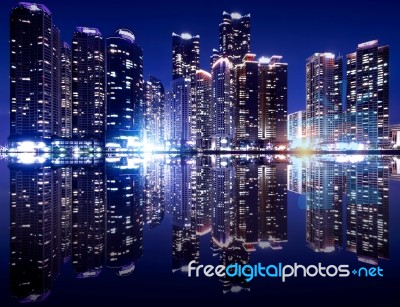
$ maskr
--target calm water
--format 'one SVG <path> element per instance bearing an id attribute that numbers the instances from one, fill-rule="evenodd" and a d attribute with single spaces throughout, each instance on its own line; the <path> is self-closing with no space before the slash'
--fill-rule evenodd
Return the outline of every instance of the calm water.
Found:
<path id="1" fill-rule="evenodd" d="M 93 162 L 48 160 L 45 164 L 24 164 L 16 159 L 0 162 L 0 306 L 12 306 L 31 300 L 40 300 L 39 306 L 119 305 L 128 306 L 145 301 L 162 303 L 171 298 L 176 305 L 198 302 L 213 304 L 223 302 L 240 305 L 262 300 L 266 303 L 306 302 L 312 305 L 331 303 L 379 303 L 383 306 L 390 306 L 389 300 L 397 300 L 396 278 L 400 268 L 400 166 L 397 157 L 358 156 L 318 156 L 305 158 L 278 156 L 203 156 L 183 158 L 176 156 L 147 156 L 141 157 L 99 159 Z M 249 283 L 242 277 L 187 277 L 187 265 L 192 259 L 205 265 L 254 264 L 313 264 L 334 265 L 347 264 L 352 268 L 378 266 L 383 268 L 384 277 L 289 278 L 284 284 L 279 278 L 256 277 Z"/>

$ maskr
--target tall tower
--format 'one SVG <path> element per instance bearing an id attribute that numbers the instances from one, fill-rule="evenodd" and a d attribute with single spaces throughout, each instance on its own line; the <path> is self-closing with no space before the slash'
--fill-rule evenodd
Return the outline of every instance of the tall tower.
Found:
<path id="1" fill-rule="evenodd" d="M 340 64 L 342 58 L 335 58 L 335 55 L 331 53 L 316 53 L 307 59 L 306 70 L 306 131 L 307 139 L 314 148 L 336 144 L 339 140 L 343 106 L 341 97 L 342 93 L 341 82 L 339 82 L 342 78 L 342 65 Z"/>
<path id="2" fill-rule="evenodd" d="M 59 275 L 61 246 L 60 233 L 60 218 L 59 171 L 49 166 L 42 167 L 10 165 L 10 287 L 14 296 L 24 303 L 45 300 L 51 292 L 53 280 Z"/>
<path id="3" fill-rule="evenodd" d="M 114 36 L 106 38 L 107 63 L 107 141 L 120 142 L 123 147 L 127 146 L 129 138 L 139 138 L 143 124 L 143 53 L 141 48 L 136 43 L 134 34 L 130 31 L 125 29 L 118 29 Z"/>
<path id="4" fill-rule="evenodd" d="M 93 165 L 85 167 L 74 167 L 72 171 L 72 264 L 77 278 L 86 278 L 97 277 L 101 272 L 104 264 L 105 252 L 105 239 L 106 199 L 106 179 L 104 165 Z"/>
<path id="5" fill-rule="evenodd" d="M 72 138 L 72 52 L 71 48 L 68 43 L 64 42 L 61 47 L 61 115 L 61 137 L 66 138 Z"/>
<path id="6" fill-rule="evenodd" d="M 182 112 L 178 115 L 183 117 L 176 119 L 182 123 L 181 147 L 192 147 L 194 144 L 194 131 L 195 119 L 192 118 L 196 116 L 196 113 L 191 111 L 196 109 L 195 100 L 195 94 L 196 72 L 199 68 L 200 58 L 200 39 L 199 35 L 193 36 L 187 33 L 184 33 L 180 35 L 172 33 L 172 79 L 173 81 L 171 85 L 172 89 L 172 93 L 176 98 L 182 108 Z M 187 90 L 181 91 L 183 87 L 187 88 L 186 81 L 189 80 L 189 95 L 185 94 Z M 188 131 L 186 128 L 188 125 Z"/>
<path id="7" fill-rule="evenodd" d="M 236 87 L 235 96 L 235 112 L 234 116 L 235 130 L 235 136 L 236 146 L 241 147 L 249 146 L 252 148 L 256 147 L 258 136 L 258 90 L 259 89 L 258 82 L 258 63 L 255 59 L 255 54 L 246 54 L 242 63 L 235 66 L 235 81 Z"/>
<path id="8" fill-rule="evenodd" d="M 145 105 L 144 109 L 145 133 L 145 139 L 148 144 L 158 145 L 162 145 L 164 140 L 164 114 L 165 94 L 164 87 L 160 80 L 154 77 L 150 76 L 149 80 L 144 83 L 144 97 Z"/>
<path id="9" fill-rule="evenodd" d="M 211 113 L 212 115 L 211 92 L 211 85 L 212 83 L 211 74 L 203 70 L 199 70 L 196 72 L 195 95 L 195 103 L 196 109 L 191 112 L 196 114 L 191 116 L 194 122 L 193 128 L 196 142 L 196 147 L 198 148 L 207 149 L 211 148 L 212 124 L 212 120 Z"/>
<path id="10" fill-rule="evenodd" d="M 72 116 L 73 120 L 73 138 L 88 139 L 104 141 L 106 124 L 105 87 L 105 51 L 103 37 L 99 30 L 94 28 L 78 27 L 73 36 L 73 46 L 72 55 L 73 61 L 72 65 L 73 73 L 72 90 L 73 88 L 73 112 Z"/>
<path id="11" fill-rule="evenodd" d="M 232 63 L 226 58 L 221 58 L 213 65 L 212 72 L 212 108 L 213 112 L 212 116 L 213 124 L 213 141 L 212 148 L 214 149 L 231 148 L 234 133 L 233 120 L 234 83 L 232 68 Z"/>
<path id="12" fill-rule="evenodd" d="M 235 65 L 241 63 L 243 58 L 246 54 L 250 53 L 250 14 L 242 16 L 241 14 L 237 13 L 231 13 L 223 12 L 223 19 L 219 26 L 219 33 L 220 55 L 229 58 Z"/>
<path id="13" fill-rule="evenodd" d="M 371 148 L 379 148 L 386 147 L 390 144 L 389 135 L 389 46 L 379 46 L 377 40 L 373 40 L 365 43 L 359 44 L 356 52 L 347 55 L 347 112 L 346 117 L 347 121 L 346 126 L 348 142 L 355 142 Z"/>
<path id="14" fill-rule="evenodd" d="M 60 103 L 60 37 L 59 30 L 54 26 L 52 14 L 45 5 L 25 2 L 21 2 L 17 7 L 12 10 L 10 17 L 10 138 L 10 142 L 27 139 L 49 139 L 60 135 L 60 120 L 59 115 Z"/>
<path id="15" fill-rule="evenodd" d="M 258 138 L 264 141 L 265 145 L 286 146 L 288 141 L 287 134 L 287 116 L 288 98 L 287 94 L 288 90 L 288 63 L 281 63 L 282 56 L 275 55 L 270 58 L 262 57 L 259 62 L 259 78 L 258 123 Z"/>
<path id="16" fill-rule="evenodd" d="M 179 35 L 175 33 L 172 33 L 172 80 L 174 80 L 183 77 L 191 77 L 193 81 L 196 72 L 199 68 L 200 60 L 200 35 L 193 36 L 187 33 L 183 33 Z"/>

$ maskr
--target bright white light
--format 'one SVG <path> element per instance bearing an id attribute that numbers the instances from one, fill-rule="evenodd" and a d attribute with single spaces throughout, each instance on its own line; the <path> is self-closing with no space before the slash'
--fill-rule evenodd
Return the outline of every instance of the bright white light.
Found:
<path id="1" fill-rule="evenodd" d="M 128 39 L 133 42 L 135 41 L 135 37 L 133 33 L 131 31 L 123 29 L 121 29 L 116 32 L 123 37 Z"/>
<path id="2" fill-rule="evenodd" d="M 34 152 L 35 150 L 35 143 L 30 141 L 25 141 L 20 143 L 19 143 L 17 147 L 17 151 L 20 152 Z"/>
<path id="3" fill-rule="evenodd" d="M 221 144 L 226 144 L 229 142 L 225 139 L 222 139 L 221 142 Z"/>
<path id="4" fill-rule="evenodd" d="M 181 36 L 182 39 L 192 39 L 192 35 L 188 33 L 182 33 Z"/>
<path id="5" fill-rule="evenodd" d="M 326 53 L 324 54 L 326 58 L 331 59 L 335 58 L 335 55 L 332 53 Z"/>
<path id="6" fill-rule="evenodd" d="M 225 161 L 223 161 L 220 163 L 222 167 L 225 167 L 229 164 Z"/>
<path id="7" fill-rule="evenodd" d="M 267 57 L 262 56 L 259 60 L 259 63 L 262 64 L 268 64 L 270 63 L 270 59 L 271 58 Z"/>
<path id="8" fill-rule="evenodd" d="M 235 13 L 231 13 L 232 20 L 233 19 L 238 19 L 242 18 L 242 15 L 240 13 L 234 12 Z"/>

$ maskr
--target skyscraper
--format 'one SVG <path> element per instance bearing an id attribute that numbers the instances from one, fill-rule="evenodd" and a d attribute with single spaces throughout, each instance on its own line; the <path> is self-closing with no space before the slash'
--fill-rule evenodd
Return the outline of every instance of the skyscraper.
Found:
<path id="1" fill-rule="evenodd" d="M 258 134 L 259 138 L 264 141 L 264 147 L 273 145 L 276 147 L 287 146 L 287 132 L 288 84 L 288 63 L 281 63 L 282 56 L 275 55 L 269 58 L 262 57 L 259 62 L 259 78 L 258 123 L 259 127 Z"/>
<path id="2" fill-rule="evenodd" d="M 199 70 L 196 72 L 195 95 L 195 110 L 192 111 L 193 129 L 196 142 L 196 148 L 205 149 L 211 148 L 212 126 L 212 120 L 211 113 L 212 115 L 211 92 L 211 85 L 212 83 L 211 74 L 203 70 Z M 196 116 L 193 116 L 194 112 Z"/>
<path id="3" fill-rule="evenodd" d="M 334 161 L 313 160 L 307 165 L 306 188 L 306 238 L 308 247 L 317 252 L 331 252 L 335 250 L 335 247 L 341 247 L 342 241 L 342 220 L 343 216 L 342 211 L 343 184 L 342 177 L 342 166 Z"/>
<path id="4" fill-rule="evenodd" d="M 11 142 L 26 139 L 45 139 L 49 140 L 60 135 L 60 120 L 59 116 L 60 106 L 60 38 L 59 30 L 54 26 L 52 14 L 45 5 L 22 2 L 10 14 L 10 135 L 9 139 Z"/>
<path id="5" fill-rule="evenodd" d="M 213 124 L 213 132 L 212 149 L 230 148 L 232 144 L 234 134 L 233 119 L 234 85 L 234 81 L 232 67 L 232 63 L 226 58 L 221 58 L 213 65 L 212 72 L 212 108 L 213 112 L 212 116 Z"/>
<path id="6" fill-rule="evenodd" d="M 356 253 L 359 261 L 375 265 L 378 265 L 378 258 L 389 259 L 389 226 L 390 219 L 389 185 L 390 163 L 389 159 L 374 156 L 365 161 L 349 164 L 346 171 L 347 200 L 346 205 L 347 209 L 346 218 L 347 229 L 346 233 L 347 237 L 346 244 L 347 250 Z"/>
<path id="7" fill-rule="evenodd" d="M 172 92 L 166 95 L 165 109 L 166 139 L 165 139 L 167 147 L 176 148 L 187 147 L 191 145 L 192 141 L 191 116 L 192 116 L 191 105 L 191 79 L 182 77 L 174 80 L 171 82 Z"/>
<path id="8" fill-rule="evenodd" d="M 160 80 L 154 77 L 150 76 L 149 80 L 144 83 L 144 106 L 144 119 L 145 123 L 144 128 L 145 139 L 147 144 L 151 144 L 154 146 L 159 146 L 163 145 L 164 141 L 164 118 L 165 96 L 164 87 Z"/>
<path id="9" fill-rule="evenodd" d="M 172 32 L 172 82 L 171 86 L 173 95 L 180 107 L 180 111 L 175 114 L 177 121 L 181 122 L 182 126 L 177 129 L 182 131 L 181 136 L 180 146 L 185 147 L 194 147 L 195 132 L 194 130 L 196 123 L 196 113 L 191 111 L 196 109 L 195 101 L 196 71 L 199 70 L 200 58 L 200 38 L 198 35 L 194 36 L 188 33 L 183 33 L 179 35 Z"/>
<path id="10" fill-rule="evenodd" d="M 53 281 L 59 275 L 60 259 L 60 196 L 58 191 L 59 179 L 59 169 L 54 169 L 50 166 L 42 167 L 18 167 L 18 165 L 10 165 L 10 287 L 13 295 L 23 302 L 41 301 L 47 298 L 51 291 Z"/>
<path id="11" fill-rule="evenodd" d="M 287 190 L 288 185 L 287 178 L 287 164 L 284 162 L 278 162 L 276 163 L 266 164 L 258 167 L 258 237 L 260 247 L 264 247 L 269 245 L 272 249 L 280 249 L 283 247 L 279 244 L 288 240 Z"/>
<path id="12" fill-rule="evenodd" d="M 378 148 L 390 146 L 389 133 L 389 46 L 379 46 L 377 40 L 373 40 L 365 43 L 359 44 L 356 52 L 347 55 L 347 101 L 346 124 L 347 142 L 353 142 L 364 145 L 369 148 Z"/>
<path id="13" fill-rule="evenodd" d="M 117 275 L 122 276 L 126 276 L 132 273 L 135 268 L 135 262 L 143 255 L 143 232 L 142 179 L 141 169 L 131 169 L 122 167 L 118 165 L 107 167 L 107 266 L 114 269 Z"/>
<path id="14" fill-rule="evenodd" d="M 83 27 L 78 27 L 73 36 L 72 65 L 73 73 L 72 71 L 73 109 L 72 117 L 73 119 L 73 137 L 79 139 L 88 139 L 100 141 L 104 141 L 106 124 L 105 83 L 105 49 L 102 35 L 98 29 Z"/>
<path id="15" fill-rule="evenodd" d="M 128 140 L 133 138 L 140 139 L 142 129 L 144 125 L 143 114 L 143 52 L 139 45 L 136 43 L 134 34 L 130 31 L 125 29 L 118 29 L 114 35 L 106 39 L 107 63 L 107 140 L 120 143 L 124 147 L 131 144 Z"/>
<path id="16" fill-rule="evenodd" d="M 77 278 L 85 278 L 96 277 L 101 273 L 104 264 L 105 248 L 106 188 L 104 165 L 93 165 L 85 167 L 74 167 L 72 170 L 73 174 L 72 183 L 72 264 Z"/>
<path id="17" fill-rule="evenodd" d="M 172 80 L 174 80 L 183 77 L 190 77 L 193 82 L 196 72 L 199 68 L 200 62 L 200 35 L 193 36 L 188 33 L 183 33 L 179 35 L 175 33 L 172 33 Z"/>
<path id="18" fill-rule="evenodd" d="M 223 19 L 219 26 L 219 33 L 220 55 L 228 58 L 235 64 L 240 64 L 246 54 L 250 53 L 250 14 L 242 16 L 241 14 L 237 13 L 231 13 L 223 12 Z"/>
<path id="19" fill-rule="evenodd" d="M 64 42 L 61 47 L 61 115 L 61 132 L 60 136 L 64 138 L 72 138 L 72 52 L 71 48 L 68 43 Z"/>
<path id="20" fill-rule="evenodd" d="M 242 63 L 235 66 L 235 83 L 236 87 L 235 94 L 234 121 L 235 125 L 235 138 L 236 146 L 241 147 L 251 146 L 249 147 L 251 148 L 257 147 L 258 133 L 258 101 L 259 97 L 258 93 L 259 86 L 258 63 L 255 59 L 255 54 L 246 54 Z"/>
<path id="21" fill-rule="evenodd" d="M 307 141 L 312 147 L 317 148 L 332 146 L 339 141 L 343 109 L 342 100 L 342 63 L 341 65 L 342 58 L 335 58 L 335 55 L 331 53 L 316 53 L 307 59 L 306 70 L 306 131 Z"/>
<path id="22" fill-rule="evenodd" d="M 305 140 L 306 132 L 306 112 L 304 111 L 298 111 L 288 115 L 288 141 L 290 145 L 290 148 L 296 148 L 306 144 Z"/>

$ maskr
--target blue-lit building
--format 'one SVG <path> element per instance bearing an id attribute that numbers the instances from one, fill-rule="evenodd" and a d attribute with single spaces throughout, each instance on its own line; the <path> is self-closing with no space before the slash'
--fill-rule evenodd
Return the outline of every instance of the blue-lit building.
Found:
<path id="1" fill-rule="evenodd" d="M 134 34 L 130 31 L 125 29 L 118 29 L 114 36 L 108 37 L 106 41 L 107 57 L 107 125 L 107 142 L 117 142 L 124 147 L 134 145 L 135 141 L 140 141 L 143 125 L 143 52 L 140 46 L 136 43 Z"/>
<path id="2" fill-rule="evenodd" d="M 365 147 L 370 148 L 380 148 L 390 146 L 389 133 L 389 46 L 379 46 L 378 40 L 372 40 L 358 45 L 356 52 L 346 55 L 347 67 L 347 102 L 346 125 L 347 142 L 352 143 L 361 144 Z"/>
<path id="3" fill-rule="evenodd" d="M 46 6 L 39 4 L 21 2 L 12 11 L 10 15 L 10 131 L 9 142 L 15 142 L 28 139 L 40 141 L 49 140 L 60 135 L 60 31 L 54 26 L 52 14 Z"/>
<path id="4" fill-rule="evenodd" d="M 72 114 L 73 138 L 91 140 L 104 141 L 106 125 L 105 84 L 105 50 L 103 37 L 100 31 L 96 28 L 78 27 L 73 36 L 72 55 L 72 93 Z"/>

